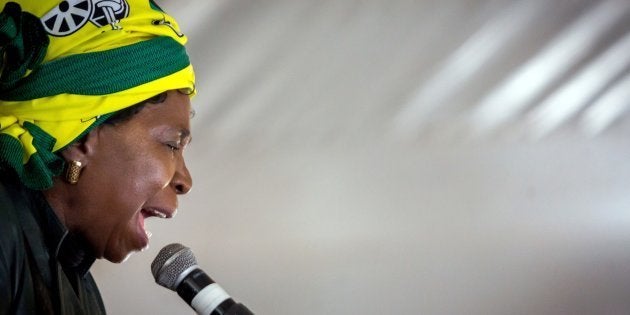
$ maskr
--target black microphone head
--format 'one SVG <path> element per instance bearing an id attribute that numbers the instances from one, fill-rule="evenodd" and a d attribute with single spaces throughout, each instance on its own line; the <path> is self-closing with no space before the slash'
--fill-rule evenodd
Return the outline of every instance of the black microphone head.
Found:
<path id="1" fill-rule="evenodd" d="M 182 279 L 191 271 L 197 268 L 197 264 L 195 256 L 189 248 L 178 243 L 173 243 L 162 248 L 154 260 L 151 265 L 151 271 L 156 282 L 162 286 L 175 291 Z"/>

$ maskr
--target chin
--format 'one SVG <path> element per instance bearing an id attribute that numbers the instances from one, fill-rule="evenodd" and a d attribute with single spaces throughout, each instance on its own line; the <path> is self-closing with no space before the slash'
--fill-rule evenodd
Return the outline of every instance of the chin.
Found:
<path id="1" fill-rule="evenodd" d="M 109 261 L 115 263 L 122 263 L 126 261 L 134 253 L 143 251 L 149 248 L 149 244 L 148 237 L 143 234 L 144 238 L 140 238 L 139 241 L 131 242 L 120 242 L 123 244 L 116 246 L 110 246 L 109 249 L 111 250 L 106 250 L 102 257 Z"/>
<path id="2" fill-rule="evenodd" d="M 126 251 L 128 252 L 115 253 L 111 255 L 106 255 L 104 258 L 109 261 L 113 263 L 122 263 L 128 260 L 136 251 Z"/>

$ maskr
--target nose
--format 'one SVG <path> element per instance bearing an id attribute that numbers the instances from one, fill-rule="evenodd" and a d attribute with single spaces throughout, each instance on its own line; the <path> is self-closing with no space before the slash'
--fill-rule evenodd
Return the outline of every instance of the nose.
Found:
<path id="1" fill-rule="evenodd" d="M 192 186 L 192 178 L 188 170 L 183 159 L 176 171 L 171 184 L 177 194 L 186 194 L 191 190 Z"/>

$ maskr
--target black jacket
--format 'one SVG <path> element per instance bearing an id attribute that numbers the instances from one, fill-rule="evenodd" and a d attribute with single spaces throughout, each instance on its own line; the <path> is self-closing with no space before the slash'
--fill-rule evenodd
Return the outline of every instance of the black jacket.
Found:
<path id="1" fill-rule="evenodd" d="M 8 175 L 0 169 L 0 314 L 105 314 L 105 309 L 98 289 L 89 271 L 95 260 L 81 238 L 72 235 L 61 223 L 42 195 L 41 191 L 33 191 L 25 187 L 13 176 Z"/>

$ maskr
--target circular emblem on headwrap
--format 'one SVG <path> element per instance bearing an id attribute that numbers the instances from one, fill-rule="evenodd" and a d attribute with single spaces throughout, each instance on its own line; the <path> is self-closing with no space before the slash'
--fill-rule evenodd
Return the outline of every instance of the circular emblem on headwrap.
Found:
<path id="1" fill-rule="evenodd" d="M 113 29 L 119 29 L 118 23 L 120 19 L 127 17 L 129 13 L 129 6 L 126 0 L 64 0 L 41 18 L 42 23 L 47 32 L 54 36 L 66 36 L 75 32 L 85 25 L 88 20 L 98 27 L 102 27 L 107 25 L 111 25 Z"/>
<path id="2" fill-rule="evenodd" d="M 52 35 L 57 36 L 65 36 L 73 33 L 80 28 L 89 20 L 93 7 L 90 0 L 65 0 L 60 2 L 58 6 L 53 9 L 41 18 L 41 20 L 47 32 Z"/>

